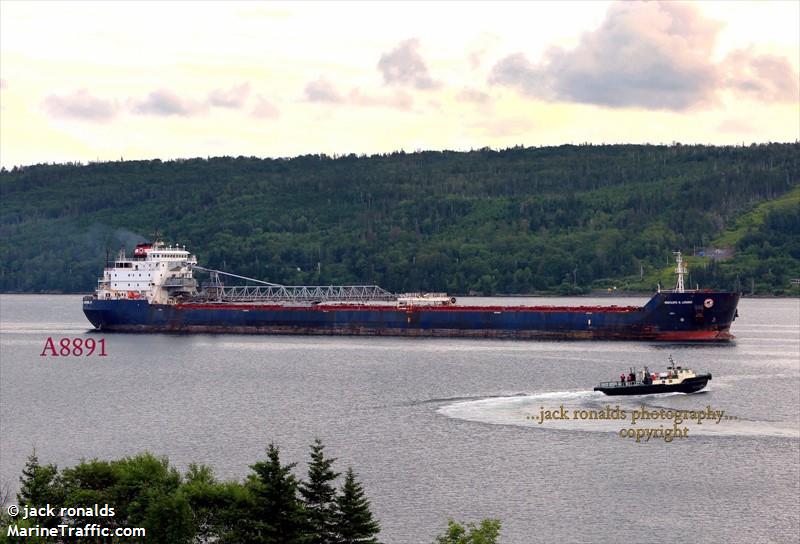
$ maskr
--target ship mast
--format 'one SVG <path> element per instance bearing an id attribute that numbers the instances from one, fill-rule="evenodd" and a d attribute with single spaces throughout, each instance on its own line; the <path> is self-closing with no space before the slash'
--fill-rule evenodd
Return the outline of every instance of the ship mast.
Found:
<path id="1" fill-rule="evenodd" d="M 673 252 L 676 257 L 676 267 L 675 271 L 677 275 L 677 283 L 675 289 L 675 293 L 685 293 L 684 284 L 684 275 L 686 274 L 687 270 L 683 263 L 681 251 Z"/>

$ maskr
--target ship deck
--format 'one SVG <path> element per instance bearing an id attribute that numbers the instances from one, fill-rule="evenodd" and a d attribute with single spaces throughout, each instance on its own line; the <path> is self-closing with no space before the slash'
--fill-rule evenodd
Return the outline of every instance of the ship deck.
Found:
<path id="1" fill-rule="evenodd" d="M 327 304 L 305 305 L 253 303 L 220 303 L 184 303 L 175 305 L 178 309 L 239 310 L 306 311 L 310 310 L 327 311 L 371 311 L 394 312 L 398 311 L 409 312 L 417 311 L 436 312 L 524 312 L 547 313 L 627 313 L 641 311 L 643 307 L 631 306 L 498 306 L 470 306 L 448 305 L 436 306 L 432 305 L 402 306 L 379 304 Z"/>

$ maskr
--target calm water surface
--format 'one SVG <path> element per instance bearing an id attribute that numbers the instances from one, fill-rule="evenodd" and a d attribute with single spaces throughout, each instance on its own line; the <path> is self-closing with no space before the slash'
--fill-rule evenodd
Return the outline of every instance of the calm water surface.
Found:
<path id="1" fill-rule="evenodd" d="M 284 462 L 298 461 L 301 474 L 312 438 L 321 437 L 342 470 L 351 464 L 358 472 L 383 528 L 381 538 L 388 543 L 431 543 L 450 517 L 466 521 L 492 517 L 503 520 L 502 543 L 557 542 L 796 542 L 800 526 L 800 300 L 742 300 L 733 330 L 737 342 L 719 346 L 670 345 L 620 342 L 540 342 L 499 340 L 105 334 L 108 358 L 39 358 L 47 337 L 89 335 L 79 296 L 5 295 L 0 298 L 0 481 L 16 486 L 21 467 L 34 446 L 43 461 L 69 466 L 84 458 L 117 458 L 146 450 L 165 455 L 181 469 L 193 461 L 210 464 L 221 478 L 242 478 L 271 441 L 280 445 Z M 624 421 L 536 422 L 540 407 L 591 410 L 610 404 L 631 411 L 644 401 L 607 398 L 590 391 L 595 382 L 613 379 L 631 366 L 664 369 L 670 352 L 679 363 L 714 374 L 706 393 L 643 397 L 646 408 L 719 409 L 739 419 L 690 427 L 689 438 L 638 444 L 617 434 Z M 575 299 L 536 299 L 536 303 L 641 305 L 646 299 Z M 532 303 L 530 299 L 501 299 L 499 303 Z"/>

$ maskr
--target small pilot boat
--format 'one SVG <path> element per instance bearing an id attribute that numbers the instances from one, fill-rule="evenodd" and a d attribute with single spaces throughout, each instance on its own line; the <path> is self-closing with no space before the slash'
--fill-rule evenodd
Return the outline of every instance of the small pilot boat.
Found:
<path id="1" fill-rule="evenodd" d="M 596 391 L 600 391 L 607 395 L 615 396 L 620 395 L 640 395 L 675 392 L 694 393 L 703 389 L 712 378 L 711 373 L 697 374 L 690 369 L 676 366 L 671 356 L 669 356 L 670 364 L 666 372 L 651 375 L 646 366 L 642 373 L 637 373 L 632 369 L 626 380 L 604 382 L 593 388 Z"/>

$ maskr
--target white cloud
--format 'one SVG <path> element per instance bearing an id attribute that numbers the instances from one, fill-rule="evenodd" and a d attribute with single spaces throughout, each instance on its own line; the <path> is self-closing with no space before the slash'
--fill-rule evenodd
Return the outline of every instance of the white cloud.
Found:
<path id="1" fill-rule="evenodd" d="M 378 68 L 382 72 L 385 83 L 391 85 L 408 86 L 421 90 L 428 90 L 438 88 L 441 84 L 433 80 L 430 75 L 426 64 L 418 51 L 419 43 L 417 39 L 410 39 L 400 43 L 395 49 L 382 55 L 378 63 Z"/>
<path id="2" fill-rule="evenodd" d="M 306 86 L 304 91 L 306 100 L 310 102 L 331 103 L 340 103 L 344 100 L 342 96 L 332 83 L 323 76 L 313 81 L 309 82 Z"/>
<path id="3" fill-rule="evenodd" d="M 716 101 L 718 91 L 729 88 L 740 94 L 748 94 L 763 100 L 788 100 L 797 97 L 797 78 L 787 60 L 780 57 L 757 55 L 747 51 L 739 51 L 732 54 L 728 61 L 718 64 L 711 59 L 721 24 L 702 15 L 694 5 L 675 2 L 618 2 L 610 7 L 599 29 L 584 34 L 573 49 L 550 48 L 539 63 L 532 63 L 522 52 L 509 55 L 494 65 L 489 78 L 490 83 L 515 87 L 525 95 L 547 100 L 588 103 L 611 107 L 641 107 L 649 109 L 684 110 Z"/>
<path id="4" fill-rule="evenodd" d="M 724 85 L 739 95 L 746 96 L 765 102 L 797 102 L 800 98 L 798 94 L 798 78 L 787 59 L 776 55 L 758 54 L 752 49 L 734 51 L 728 55 L 722 65 L 725 75 Z"/>
<path id="5" fill-rule="evenodd" d="M 75 119 L 99 122 L 110 120 L 116 115 L 119 109 L 115 102 L 92 96 L 86 89 L 81 89 L 67 95 L 50 95 L 44 100 L 43 107 L 48 114 L 56 118 Z"/>
<path id="6" fill-rule="evenodd" d="M 169 90 L 165 89 L 159 89 L 152 92 L 144 99 L 135 103 L 132 110 L 134 113 L 161 116 L 190 116 L 201 112 L 205 109 L 204 105 L 190 99 L 184 98 Z"/>
<path id="7" fill-rule="evenodd" d="M 253 117 L 265 119 L 273 119 L 279 117 L 280 113 L 279 109 L 271 102 L 259 94 L 256 98 L 256 104 L 251 113 Z"/>
<path id="8" fill-rule="evenodd" d="M 240 85 L 234 86 L 227 90 L 220 89 L 216 89 L 209 94 L 208 101 L 211 106 L 226 108 L 237 109 L 243 108 L 250 93 L 250 83 L 244 83 Z"/>
<path id="9" fill-rule="evenodd" d="M 477 89 L 465 87 L 456 95 L 457 99 L 462 100 L 460 101 L 470 102 L 478 104 L 484 104 L 488 103 L 490 99 L 490 95 L 488 93 L 481 91 Z"/>

